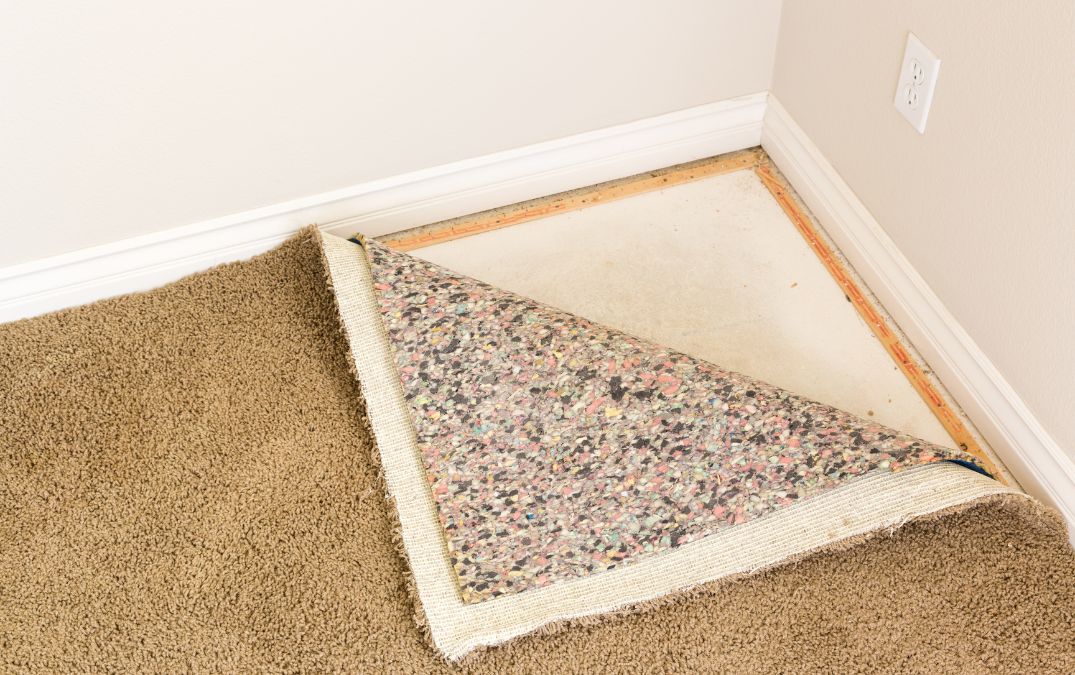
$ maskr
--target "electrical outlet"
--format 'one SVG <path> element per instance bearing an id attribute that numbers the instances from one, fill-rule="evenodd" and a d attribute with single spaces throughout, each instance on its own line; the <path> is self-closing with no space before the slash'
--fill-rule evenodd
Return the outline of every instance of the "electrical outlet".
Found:
<path id="1" fill-rule="evenodd" d="M 908 33 L 908 37 L 895 95 L 894 104 L 896 108 L 911 124 L 920 133 L 924 133 L 927 119 L 938 77 L 940 61 L 913 33 Z"/>

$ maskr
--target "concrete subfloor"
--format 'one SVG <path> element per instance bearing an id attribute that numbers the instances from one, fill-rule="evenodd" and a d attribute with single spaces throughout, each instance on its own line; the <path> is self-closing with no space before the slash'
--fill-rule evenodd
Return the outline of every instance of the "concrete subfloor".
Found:
<path id="1" fill-rule="evenodd" d="M 936 443 L 951 446 L 952 441 L 754 173 L 742 170 L 553 216 L 420 249 L 412 253 L 456 271 L 757 378 Z"/>

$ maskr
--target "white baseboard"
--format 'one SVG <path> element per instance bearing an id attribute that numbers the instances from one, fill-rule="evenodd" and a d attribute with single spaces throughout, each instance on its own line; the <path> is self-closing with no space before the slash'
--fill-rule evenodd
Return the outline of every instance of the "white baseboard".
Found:
<path id="1" fill-rule="evenodd" d="M 1039 498 L 1057 507 L 1069 523 L 1075 526 L 1075 465 L 1046 431 L 997 369 L 950 313 L 826 158 L 774 97 L 770 96 L 763 123 L 762 146 L 848 259 L 897 322 L 1023 487 Z"/>
<path id="2" fill-rule="evenodd" d="M 316 223 L 329 232 L 349 235 L 358 231 L 375 236 L 689 161 L 759 145 L 767 93 L 763 92 L 586 133 L 370 182 L 314 196 L 0 269 L 0 323 L 126 293 L 148 289 L 224 262 L 238 260 L 268 250 L 307 224 Z"/>

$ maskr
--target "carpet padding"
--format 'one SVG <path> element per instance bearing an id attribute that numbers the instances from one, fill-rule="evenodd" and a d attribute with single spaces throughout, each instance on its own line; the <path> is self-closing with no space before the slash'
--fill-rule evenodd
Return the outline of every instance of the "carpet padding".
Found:
<path id="1" fill-rule="evenodd" d="M 948 460 L 974 463 L 972 454 L 931 444 L 838 409 L 497 288 L 370 241 L 362 248 L 352 245 L 351 257 L 367 258 L 379 315 L 369 321 L 383 323 L 417 440 L 411 452 L 423 458 L 425 481 L 431 485 L 439 523 L 451 547 L 451 564 L 464 602 L 475 603 L 635 564 L 841 488 L 862 476 Z"/>

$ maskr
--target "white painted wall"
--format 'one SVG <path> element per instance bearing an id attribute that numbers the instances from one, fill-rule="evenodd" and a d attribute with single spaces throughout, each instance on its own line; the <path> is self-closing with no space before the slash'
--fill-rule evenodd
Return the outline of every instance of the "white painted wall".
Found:
<path id="1" fill-rule="evenodd" d="M 1075 458 L 1075 348 L 1075 208 L 1072 203 L 1075 156 L 1075 5 L 1065 0 L 1038 0 L 1028 3 L 977 0 L 862 2 L 855 0 L 797 0 L 784 6 L 772 91 L 872 213 L 925 280 L 1069 455 Z M 891 104 L 907 32 L 912 30 L 943 62 L 925 136 L 917 134 Z"/>
<path id="2" fill-rule="evenodd" d="M 769 89 L 781 0 L 696 0 L 668 3 L 488 1 L 361 3 L 323 0 L 301 3 L 187 1 L 166 3 L 41 0 L 0 6 L 0 226 L 3 232 L 0 267 L 268 205 L 394 175 Z"/>

